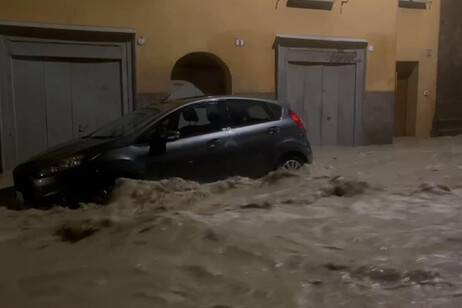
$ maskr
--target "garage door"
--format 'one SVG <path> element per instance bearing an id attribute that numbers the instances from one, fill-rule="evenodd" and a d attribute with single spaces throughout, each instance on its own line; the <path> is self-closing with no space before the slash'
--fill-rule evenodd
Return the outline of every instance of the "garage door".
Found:
<path id="1" fill-rule="evenodd" d="M 308 127 L 308 136 L 311 143 L 316 146 L 333 146 L 337 145 L 346 146 L 350 146 L 354 145 L 355 90 L 356 70 L 355 65 L 326 65 L 295 63 L 289 63 L 288 67 L 287 76 L 288 86 L 290 86 L 288 93 L 288 100 L 295 112 L 301 116 Z"/>
<path id="2" fill-rule="evenodd" d="M 16 121 L 17 152 L 18 162 L 22 162 L 50 147 L 54 146 L 74 138 L 82 136 L 94 130 L 102 123 L 116 119 L 122 115 L 120 80 L 120 66 L 118 62 L 101 62 L 87 63 L 24 59 L 13 59 L 14 108 Z"/>
<path id="3" fill-rule="evenodd" d="M 10 53 L 10 82 L 9 89 L 11 93 L 9 102 L 2 103 L 10 106 L 2 106 L 4 125 L 2 151 L 5 170 L 12 169 L 18 164 L 47 149 L 78 137 L 84 136 L 104 124 L 120 117 L 130 109 L 128 98 L 129 87 L 126 71 L 127 56 L 123 46 L 79 44 L 69 44 L 35 41 L 37 42 L 9 41 L 6 48 Z"/>
<path id="4" fill-rule="evenodd" d="M 285 35 L 278 35 L 276 40 L 277 46 L 277 97 L 282 101 L 290 103 L 292 107 L 306 123 L 309 138 L 313 145 L 320 146 L 330 146 L 334 145 L 347 146 L 355 146 L 362 145 L 364 141 L 363 134 L 362 116 L 363 110 L 362 103 L 365 90 L 365 84 L 367 55 L 366 48 L 368 44 L 366 40 L 360 39 L 348 39 L 329 37 L 316 37 Z"/>

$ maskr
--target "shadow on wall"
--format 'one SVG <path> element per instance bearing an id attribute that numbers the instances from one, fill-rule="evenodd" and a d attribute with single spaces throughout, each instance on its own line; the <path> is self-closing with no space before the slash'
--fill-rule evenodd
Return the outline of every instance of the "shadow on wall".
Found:
<path id="1" fill-rule="evenodd" d="M 167 99 L 176 99 L 206 95 L 232 95 L 232 79 L 230 71 L 228 67 L 220 58 L 213 54 L 205 52 L 194 52 L 186 55 L 179 59 L 173 68 L 171 75 L 170 89 L 169 93 L 138 93 L 137 98 L 136 109 L 142 108 L 157 104 Z"/>
<path id="2" fill-rule="evenodd" d="M 205 95 L 228 95 L 232 93 L 232 82 L 230 70 L 224 62 L 218 57 L 210 53 L 202 52 L 195 52 L 187 55 L 179 59 L 172 70 L 171 78 L 172 82 L 171 84 L 172 96 L 174 93 L 176 98 L 180 94 L 184 97 L 197 96 L 198 93 L 202 93 Z"/>

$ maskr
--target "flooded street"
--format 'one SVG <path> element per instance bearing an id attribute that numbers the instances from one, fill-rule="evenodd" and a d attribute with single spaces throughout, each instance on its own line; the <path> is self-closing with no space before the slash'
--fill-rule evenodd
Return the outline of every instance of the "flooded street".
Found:
<path id="1" fill-rule="evenodd" d="M 423 140 L 399 138 L 394 145 L 353 148 L 314 148 L 314 164 L 297 173 L 276 172 L 258 180 L 239 178 L 203 185 L 178 179 L 155 182 L 121 180 L 109 206 L 86 205 L 76 211 L 58 207 L 46 211 L 32 209 L 19 211 L 0 206 L 0 307 L 113 307 L 270 308 L 391 307 L 462 307 L 462 137 Z"/>

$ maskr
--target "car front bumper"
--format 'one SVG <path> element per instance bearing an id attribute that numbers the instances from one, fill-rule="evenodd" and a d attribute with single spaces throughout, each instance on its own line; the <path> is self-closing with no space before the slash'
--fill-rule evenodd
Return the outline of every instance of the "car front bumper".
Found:
<path id="1" fill-rule="evenodd" d="M 65 198 L 82 199 L 86 197 L 100 186 L 103 181 L 102 177 L 98 171 L 78 168 L 61 172 L 42 178 L 37 178 L 33 176 L 31 170 L 18 168 L 13 174 L 15 188 L 18 200 L 28 203 L 65 200 Z"/>

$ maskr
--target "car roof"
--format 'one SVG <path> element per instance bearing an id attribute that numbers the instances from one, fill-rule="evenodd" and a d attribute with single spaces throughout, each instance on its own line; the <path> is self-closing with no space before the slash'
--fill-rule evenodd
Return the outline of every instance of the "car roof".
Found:
<path id="1" fill-rule="evenodd" d="M 269 103 L 277 104 L 282 106 L 285 105 L 275 100 L 259 99 L 261 98 L 238 96 L 222 95 L 220 96 L 200 96 L 184 98 L 171 100 L 167 100 L 163 102 L 154 104 L 141 109 L 139 110 L 146 110 L 153 109 L 160 110 L 164 114 L 177 109 L 181 107 L 197 103 L 206 102 L 217 100 L 223 100 L 227 99 L 238 100 L 244 100 L 259 101 Z"/>

